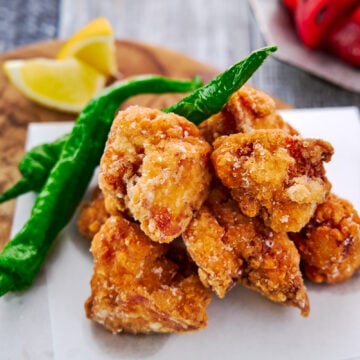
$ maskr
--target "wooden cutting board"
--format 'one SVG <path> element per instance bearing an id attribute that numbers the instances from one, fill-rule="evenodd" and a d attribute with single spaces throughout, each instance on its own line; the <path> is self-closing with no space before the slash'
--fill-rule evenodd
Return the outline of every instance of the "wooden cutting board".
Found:
<path id="1" fill-rule="evenodd" d="M 23 155 L 28 123 L 34 122 L 73 121 L 77 116 L 47 109 L 34 103 L 27 99 L 10 84 L 1 69 L 0 72 L 0 186 L 0 193 L 18 180 L 20 176 L 17 165 Z M 200 75 L 206 83 L 219 73 L 219 69 L 206 65 L 181 54 L 162 48 L 129 41 L 116 41 L 116 55 L 119 72 L 118 78 L 142 74 L 157 74 L 177 78 L 190 78 L 196 75 Z M 24 59 L 36 57 L 45 57 L 54 58 L 63 42 L 56 40 L 52 40 L 15 49 L 0 55 L 0 64 L 2 69 L 3 62 L 9 59 Z M 172 95 L 144 95 L 135 97 L 129 100 L 123 107 L 131 103 L 160 108 L 173 104 L 179 99 L 181 95 L 170 94 Z M 0 250 L 8 240 L 11 227 L 15 201 L 10 201 L 0 205 Z M 288 107 L 282 101 L 276 100 L 279 108 Z"/>

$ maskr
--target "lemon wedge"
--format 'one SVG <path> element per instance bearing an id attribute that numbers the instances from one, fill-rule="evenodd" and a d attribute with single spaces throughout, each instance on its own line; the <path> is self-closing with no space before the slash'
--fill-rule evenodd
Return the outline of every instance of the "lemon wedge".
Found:
<path id="1" fill-rule="evenodd" d="M 106 18 L 102 17 L 95 19 L 82 28 L 67 40 L 57 55 L 57 59 L 65 59 L 71 57 L 76 57 L 99 71 L 107 76 L 116 74 L 115 45 L 114 33 L 110 23 Z"/>
<path id="2" fill-rule="evenodd" d="M 57 60 L 41 58 L 35 58 L 27 60 L 9 60 L 4 63 L 4 71 L 10 80 L 22 93 L 35 102 L 51 108 L 63 111 L 76 113 L 80 112 L 87 102 L 100 90 L 105 86 L 106 77 L 90 66 L 74 58 L 70 58 L 62 60 Z"/>

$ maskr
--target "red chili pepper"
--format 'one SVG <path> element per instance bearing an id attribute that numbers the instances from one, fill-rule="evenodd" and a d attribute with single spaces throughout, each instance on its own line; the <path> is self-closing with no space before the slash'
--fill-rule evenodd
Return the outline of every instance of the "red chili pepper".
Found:
<path id="1" fill-rule="evenodd" d="M 281 0 L 283 5 L 292 13 L 294 14 L 298 3 L 298 0 Z"/>
<path id="2" fill-rule="evenodd" d="M 337 25 L 329 35 L 327 43 L 327 48 L 333 53 L 342 59 L 346 62 L 356 67 L 360 67 L 360 4 L 349 18 L 345 19 Z"/>
<path id="3" fill-rule="evenodd" d="M 305 45 L 311 48 L 315 48 L 321 46 L 326 36 L 335 23 L 342 20 L 346 16 L 359 4 L 359 0 L 299 0 L 295 13 L 295 21 L 298 33 L 300 38 Z"/>

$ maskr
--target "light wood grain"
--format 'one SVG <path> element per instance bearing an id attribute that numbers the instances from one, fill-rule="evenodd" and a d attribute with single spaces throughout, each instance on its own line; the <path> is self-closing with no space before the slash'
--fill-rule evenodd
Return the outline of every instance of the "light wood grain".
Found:
<path id="1" fill-rule="evenodd" d="M 147 0 L 107 0 L 103 1 L 93 0 L 61 0 L 59 19 L 59 37 L 64 39 L 68 37 L 96 16 L 104 16 L 111 22 L 117 38 L 134 40 L 166 47 L 182 53 L 200 61 L 208 63 L 221 69 L 227 68 L 238 60 L 246 56 L 250 51 L 250 39 L 248 35 L 249 23 L 249 8 L 246 0 Z"/>
<path id="2" fill-rule="evenodd" d="M 254 18 L 249 5 L 250 0 L 105 0 L 49 0 L 45 2 L 41 0 L 14 0 L 10 1 L 0 0 L 0 28 L 1 32 L 0 43 L 0 50 L 4 51 L 20 45 L 54 37 L 67 38 L 93 18 L 100 16 L 108 17 L 115 31 L 117 38 L 139 41 L 166 47 L 178 51 L 207 64 L 224 69 L 245 56 L 251 51 L 265 45 L 259 30 L 260 26 Z M 271 58 L 255 75 L 252 80 L 255 86 L 280 98 L 295 107 L 360 106 L 360 94 L 347 91 L 290 65 Z M 265 0 L 271 2 L 275 2 L 280 4 L 280 0 Z"/>
<path id="3" fill-rule="evenodd" d="M 265 45 L 259 30 L 259 24 L 255 21 L 249 5 L 249 0 L 119 0 L 107 0 L 103 1 L 93 0 L 60 0 L 59 23 L 59 36 L 64 39 L 96 16 L 106 16 L 112 24 L 118 38 L 140 41 L 166 47 L 183 53 L 205 63 L 224 69 L 246 56 L 249 52 Z M 307 73 L 300 69 L 271 58 L 266 63 L 256 74 L 252 80 L 255 86 L 280 98 L 295 107 L 343 106 L 354 105 L 360 106 L 360 95 L 343 89 Z M 265 0 L 280 3 L 279 0 Z"/>

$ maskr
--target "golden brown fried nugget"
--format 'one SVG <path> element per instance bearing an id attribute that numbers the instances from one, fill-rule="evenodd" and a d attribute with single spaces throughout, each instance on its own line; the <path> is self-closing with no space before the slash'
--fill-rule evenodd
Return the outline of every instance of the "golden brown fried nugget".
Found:
<path id="1" fill-rule="evenodd" d="M 100 228 L 105 222 L 109 216 L 109 215 L 105 208 L 104 199 L 102 192 L 97 186 L 93 192 L 90 200 L 83 203 L 80 207 L 77 222 L 77 227 L 80 233 L 91 241 Z"/>
<path id="2" fill-rule="evenodd" d="M 298 131 L 283 120 L 276 110 L 276 105 L 273 99 L 265 93 L 249 86 L 245 85 L 232 95 L 232 96 L 226 105 L 227 110 L 233 115 L 236 120 L 238 128 L 240 128 L 241 132 L 248 132 L 261 129 L 280 129 L 291 135 L 298 135 Z"/>
<path id="3" fill-rule="evenodd" d="M 276 233 L 266 226 L 260 218 L 249 218 L 241 213 L 237 204 L 222 186 L 216 186 L 211 192 L 208 199 L 183 235 L 184 242 L 189 253 L 199 268 L 199 275 L 205 286 L 212 288 L 222 298 L 228 290 L 238 282 L 258 292 L 273 301 L 298 307 L 301 311 L 302 315 L 307 316 L 309 312 L 309 303 L 307 294 L 299 267 L 300 257 L 295 246 L 285 233 Z"/>
<path id="4" fill-rule="evenodd" d="M 225 295 L 237 282 L 242 263 L 242 260 L 237 257 L 233 250 L 233 248 L 226 243 L 226 230 L 221 226 L 212 212 L 206 205 L 203 205 L 197 215 L 190 223 L 188 227 L 182 236 L 188 252 L 199 268 L 198 273 L 201 280 L 205 286 L 210 288 L 216 293 L 218 297 L 223 298 Z"/>
<path id="5" fill-rule="evenodd" d="M 159 242 L 170 242 L 181 234 L 185 229 L 196 211 L 200 208 L 208 193 L 210 179 L 209 162 L 210 145 L 202 139 L 196 126 L 184 118 L 174 114 L 166 114 L 158 110 L 133 106 L 119 112 L 113 123 L 101 162 L 100 167 L 99 184 L 104 193 L 107 210 L 113 214 L 128 208 L 135 219 L 140 222 L 142 230 L 153 240 Z"/>
<path id="6" fill-rule="evenodd" d="M 268 95 L 247 85 L 243 85 L 238 91 L 234 93 L 221 111 L 200 124 L 199 127 L 202 136 L 210 143 L 220 136 L 238 133 L 244 133 L 259 129 L 280 129 L 292 135 L 296 135 L 299 133 L 283 120 L 281 116 L 277 113 L 274 100 Z"/>
<path id="7" fill-rule="evenodd" d="M 209 291 L 202 285 L 195 271 L 184 262 L 185 255 L 177 253 L 181 251 L 172 245 L 156 243 L 150 240 L 140 229 L 139 225 L 126 220 L 120 216 L 111 216 L 93 239 L 91 250 L 94 257 L 94 272 L 91 282 L 92 293 L 85 305 L 87 317 L 103 325 L 112 332 L 150 333 L 185 332 L 200 329 L 207 325 L 206 308 L 210 301 Z"/>
<path id="8" fill-rule="evenodd" d="M 231 189 L 232 196 L 238 203 L 242 212 L 246 215 L 252 217 L 259 215 L 264 219 L 265 223 L 277 232 L 299 231 L 309 221 L 315 210 L 317 205 L 323 202 L 331 189 L 331 185 L 326 177 L 323 163 L 329 161 L 333 152 L 332 146 L 326 141 L 315 139 L 306 139 L 296 136 L 291 136 L 280 130 L 257 130 L 250 133 L 243 134 L 241 133 L 218 138 L 214 143 L 214 151 L 211 156 L 216 173 L 224 185 Z"/>
<path id="9" fill-rule="evenodd" d="M 347 201 L 338 197 L 331 193 L 324 203 L 318 206 L 314 215 L 308 224 L 302 229 L 300 233 L 290 234 L 296 245 L 300 253 L 305 274 L 313 281 L 319 283 L 335 283 L 349 279 L 360 267 L 360 219 L 358 214 L 352 205 Z"/>

